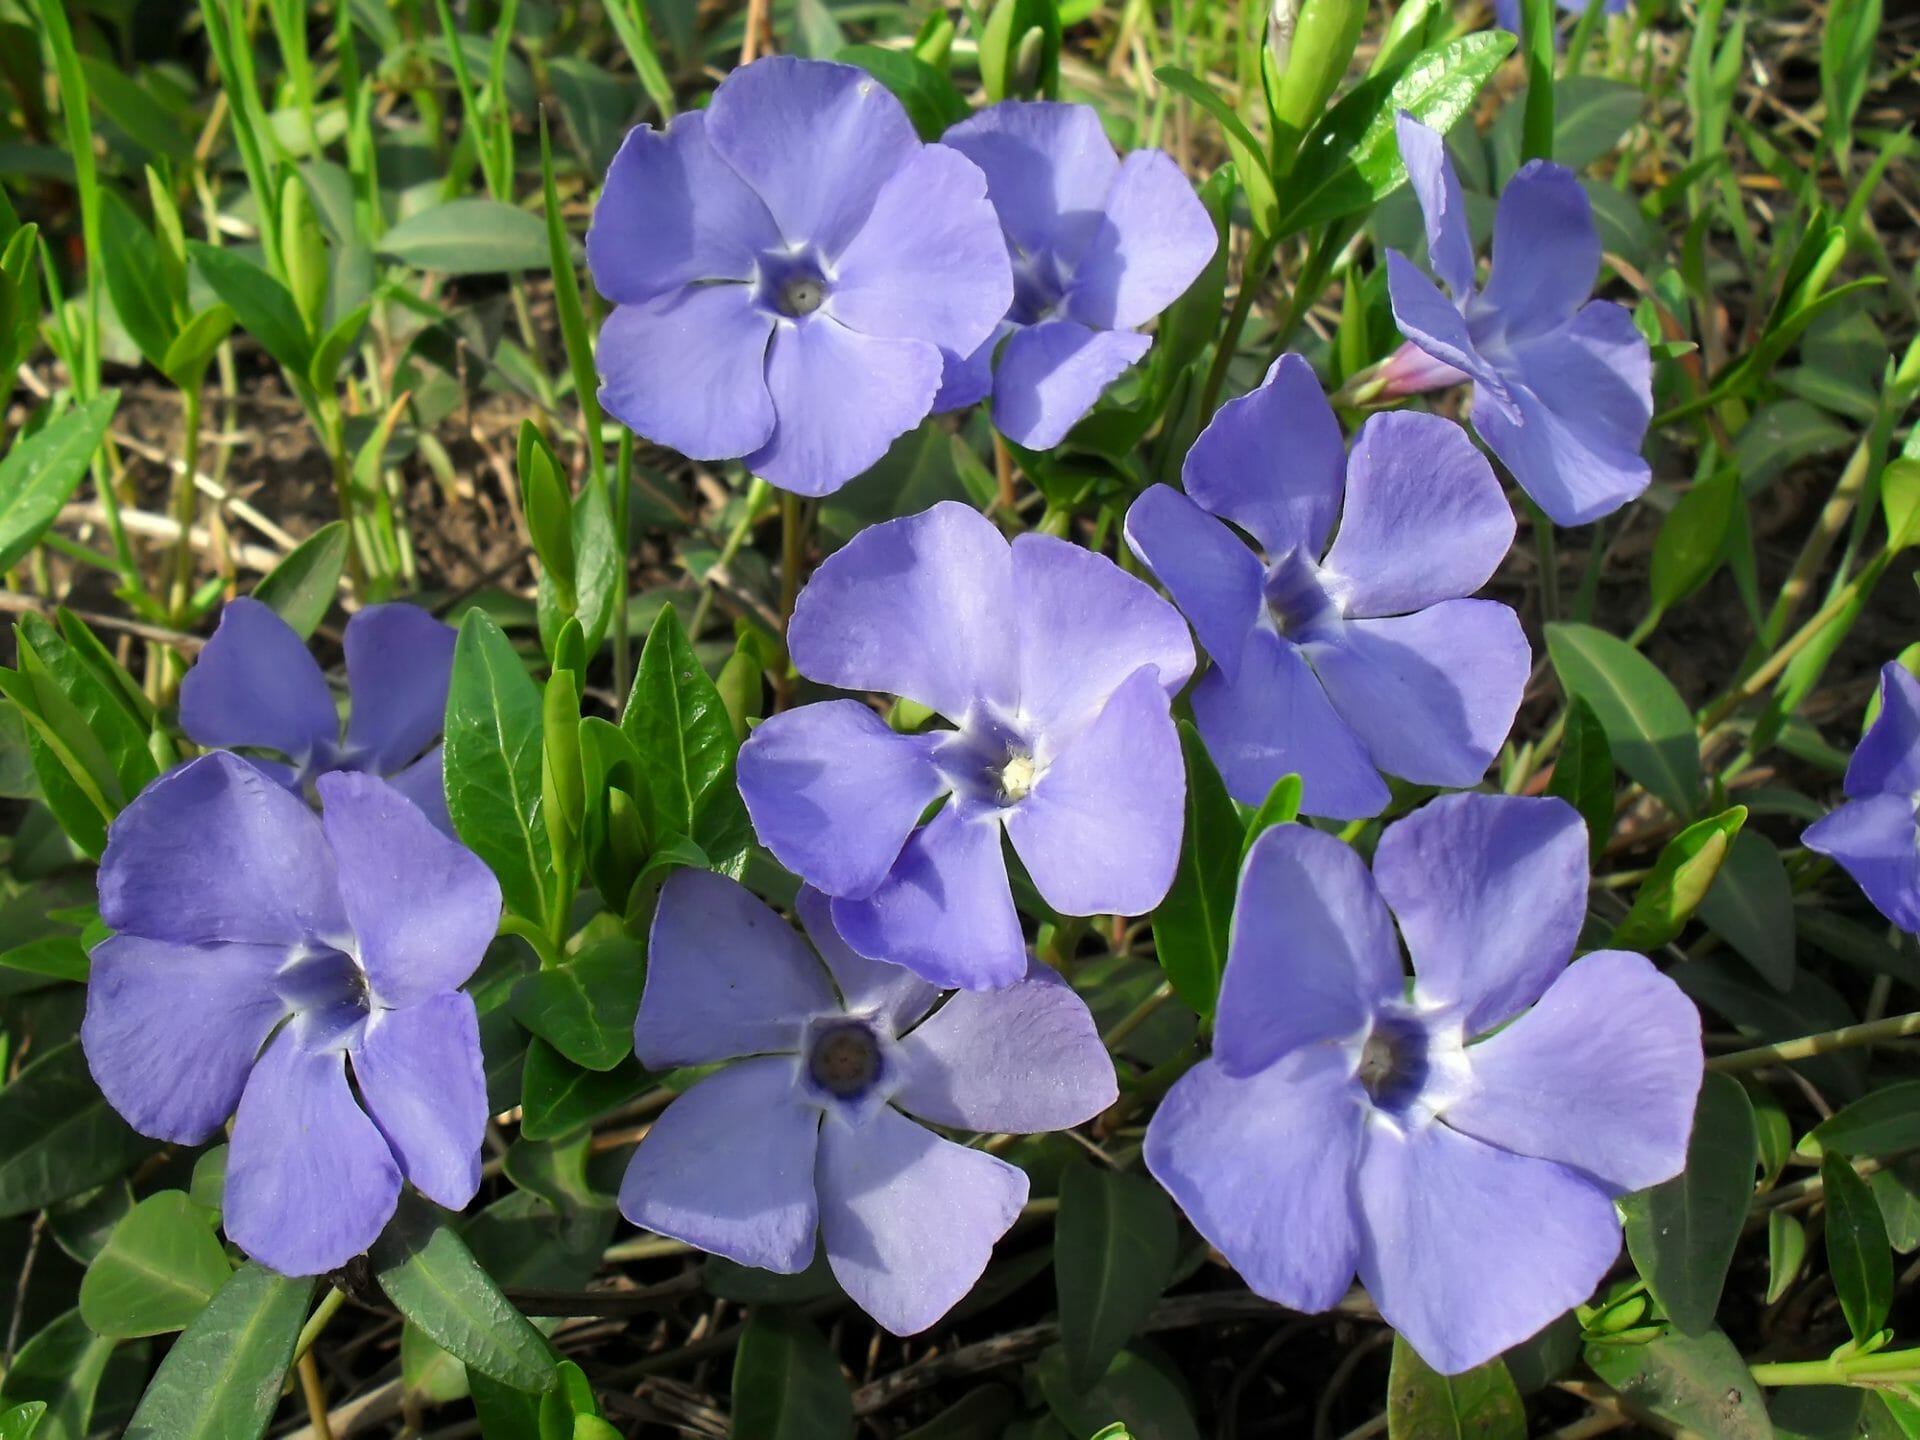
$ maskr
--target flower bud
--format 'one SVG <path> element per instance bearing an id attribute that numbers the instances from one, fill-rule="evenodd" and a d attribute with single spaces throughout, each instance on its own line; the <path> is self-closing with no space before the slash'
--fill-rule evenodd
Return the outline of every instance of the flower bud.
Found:
<path id="1" fill-rule="evenodd" d="M 1317 119 L 1340 82 L 1353 55 L 1366 14 L 1365 0 L 1274 0 L 1268 18 L 1268 52 L 1273 78 L 1268 91 L 1277 133 L 1298 139 Z"/>

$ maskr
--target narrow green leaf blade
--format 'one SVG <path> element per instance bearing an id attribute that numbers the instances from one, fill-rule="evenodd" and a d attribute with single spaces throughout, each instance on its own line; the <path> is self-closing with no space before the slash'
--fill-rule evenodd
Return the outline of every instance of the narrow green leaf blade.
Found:
<path id="1" fill-rule="evenodd" d="M 54 520 L 79 483 L 104 438 L 120 397 L 117 391 L 108 390 L 50 423 L 37 434 L 15 442 L 0 465 L 0 570 L 11 567 L 24 557 Z"/>
<path id="2" fill-rule="evenodd" d="M 303 639 L 310 637 L 334 602 L 351 537 L 343 521 L 335 520 L 323 526 L 288 553 L 256 587 L 252 596 L 271 607 Z"/>
<path id="3" fill-rule="evenodd" d="M 1203 1017 L 1213 1014 L 1228 954 L 1230 926 L 1241 859 L 1243 830 L 1238 812 L 1194 725 L 1182 720 L 1177 726 L 1187 775 L 1185 832 L 1173 885 L 1152 919 L 1158 961 L 1180 998 Z"/>
<path id="4" fill-rule="evenodd" d="M 1870 1187 L 1844 1155 L 1830 1154 L 1823 1159 L 1820 1171 L 1826 1205 L 1825 1246 L 1835 1288 L 1848 1325 L 1856 1342 L 1865 1342 L 1885 1325 L 1893 1296 L 1894 1274 L 1890 1245 L 1881 1211 Z"/>
<path id="5" fill-rule="evenodd" d="M 188 250 L 210 288 L 233 313 L 237 324 L 293 375 L 304 382 L 312 360 L 312 341 L 293 297 L 283 284 L 260 266 L 233 251 L 190 240 Z"/>

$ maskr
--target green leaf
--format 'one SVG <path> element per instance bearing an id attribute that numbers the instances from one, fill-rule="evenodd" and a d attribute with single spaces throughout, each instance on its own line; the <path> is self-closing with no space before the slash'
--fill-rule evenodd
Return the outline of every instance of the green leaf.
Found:
<path id="1" fill-rule="evenodd" d="M 1920 1148 L 1920 1081 L 1903 1081 L 1884 1085 L 1850 1104 L 1815 1127 L 1810 1135 L 1825 1154 L 1880 1157 Z"/>
<path id="2" fill-rule="evenodd" d="M 1569 802 L 1586 822 L 1590 856 L 1597 859 L 1604 849 L 1614 825 L 1614 765 L 1606 733 L 1592 707 L 1583 698 L 1570 698 L 1562 740 L 1546 793 Z"/>
<path id="3" fill-rule="evenodd" d="M 474 608 L 462 620 L 456 645 L 445 728 L 444 771 L 448 808 L 458 836 L 483 859 L 498 878 L 507 906 L 525 919 L 544 926 L 549 898 L 551 859 L 549 839 L 541 815 L 543 735 L 541 691 L 498 626 L 482 611 Z"/>
<path id="4" fill-rule="evenodd" d="M 231 311 L 240 327 L 260 344 L 271 357 L 304 383 L 312 361 L 313 345 L 291 292 L 266 270 L 232 250 L 190 240 L 187 248 L 210 288 Z"/>
<path id="5" fill-rule="evenodd" d="M 89 958 L 79 938 L 72 935 L 52 935 L 18 945 L 0 954 L 0 966 L 24 973 L 85 983 L 90 971 Z"/>
<path id="6" fill-rule="evenodd" d="M 1279 203 L 1264 148 L 1233 109 L 1205 82 L 1177 66 L 1163 65 L 1155 70 L 1155 79 L 1204 109 L 1221 126 L 1226 143 L 1247 198 L 1256 237 L 1262 241 L 1278 235 Z"/>
<path id="7" fill-rule="evenodd" d="M 7 1138 L 0 1150 L 0 1218 L 28 1213 L 111 1180 L 152 1148 L 151 1143 L 134 1133 L 109 1106 L 92 1079 L 77 1038 L 48 1051 L 0 1090 L 0 1134 Z"/>
<path id="8" fill-rule="evenodd" d="M 639 757 L 645 796 L 640 797 L 650 840 L 657 849 L 674 835 L 690 838 L 706 853 L 715 869 L 739 878 L 752 843 L 752 830 L 734 778 L 738 746 L 721 694 L 697 658 L 671 605 L 662 609 L 644 645 L 620 725 Z"/>
<path id="9" fill-rule="evenodd" d="M 1769 983 L 1782 992 L 1792 985 L 1797 950 L 1795 909 L 1790 877 L 1776 847 L 1760 833 L 1743 829 L 1735 837 L 1714 880 L 1698 907 L 1698 917 L 1730 944 Z"/>
<path id="10" fill-rule="evenodd" d="M 1259 837 L 1274 826 L 1294 822 L 1298 816 L 1303 793 L 1303 783 L 1299 774 L 1288 774 L 1276 781 L 1265 799 L 1247 820 L 1240 850 L 1240 863 L 1244 865 L 1245 858 Z"/>
<path id="11" fill-rule="evenodd" d="M 1885 1325 L 1893 1296 L 1894 1274 L 1890 1245 L 1879 1205 L 1868 1185 L 1845 1156 L 1834 1152 L 1823 1159 L 1820 1172 L 1826 1208 L 1825 1239 L 1826 1253 L 1841 1308 L 1856 1342 L 1864 1343 Z"/>
<path id="12" fill-rule="evenodd" d="M 791 1312 L 768 1310 L 755 1313 L 746 1326 L 737 1349 L 732 1381 L 733 1410 L 731 1434 L 734 1440 L 845 1440 L 854 1433 L 853 1398 L 833 1353 L 810 1324 Z"/>
<path id="13" fill-rule="evenodd" d="M 159 363 L 159 369 L 181 389 L 197 388 L 203 381 L 206 369 L 219 345 L 229 336 L 236 322 L 235 312 L 224 303 L 216 303 L 190 317 L 175 335 Z"/>
<path id="14" fill-rule="evenodd" d="M 1503 1362 L 1498 1357 L 1461 1374 L 1446 1376 L 1433 1371 L 1402 1336 L 1395 1334 L 1388 1386 L 1387 1411 L 1389 1440 L 1525 1440 L 1527 1428 L 1523 1402 Z"/>
<path id="15" fill-rule="evenodd" d="M 30 1440 L 48 1409 L 47 1404 L 41 1401 L 33 1401 L 10 1407 L 0 1414 L 0 1440 Z"/>
<path id="16" fill-rule="evenodd" d="M 421 269 L 454 275 L 547 270 L 550 260 L 545 220 L 529 211 L 488 198 L 464 197 L 443 202 L 411 216 L 388 230 L 377 244 L 378 253 Z"/>
<path id="17" fill-rule="evenodd" d="M 1665 944 L 1678 934 L 1710 889 L 1747 815 L 1744 807 L 1738 806 L 1688 826 L 1665 845 L 1653 868 L 1639 888 L 1629 913 L 1608 941 L 1611 948 L 1648 952 Z"/>
<path id="18" fill-rule="evenodd" d="M 149 744 L 150 720 L 134 711 L 129 693 L 110 675 L 105 675 L 41 615 L 30 612 L 20 616 L 16 637 L 21 672 L 30 679 L 43 715 L 56 727 L 77 755 L 95 754 L 94 767 L 104 755 L 105 769 L 95 769 L 94 779 L 108 798 L 124 802 L 157 778 L 158 768 Z M 55 703 L 54 690 L 63 703 Z"/>
<path id="19" fill-rule="evenodd" d="M 1880 1207 L 1890 1243 L 1901 1254 L 1910 1254 L 1920 1247 L 1920 1159 L 1909 1157 L 1884 1167 L 1867 1178 Z"/>
<path id="20" fill-rule="evenodd" d="M 74 491 L 103 440 L 118 403 L 119 392 L 111 390 L 55 419 L 34 435 L 16 440 L 0 465 L 0 569 L 10 568 L 23 558 L 57 516 Z"/>
<path id="21" fill-rule="evenodd" d="M 176 336 L 169 287 L 160 246 L 147 226 L 115 191 L 102 190 L 102 240 L 101 269 L 115 311 L 128 335 L 149 362 L 160 368 Z"/>
<path id="22" fill-rule="evenodd" d="M 302 639 L 309 639 L 334 602 L 351 537 L 343 521 L 336 520 L 323 526 L 288 553 L 256 587 L 252 597 L 271 607 Z"/>
<path id="23" fill-rule="evenodd" d="M 1773 1305 L 1784 1295 L 1797 1276 L 1804 1262 L 1807 1245 L 1806 1229 L 1798 1219 L 1783 1209 L 1774 1209 L 1768 1214 L 1769 1279 L 1766 1294 L 1766 1304 Z"/>
<path id="24" fill-rule="evenodd" d="M 79 1291 L 81 1313 L 94 1333 L 110 1338 L 134 1338 L 179 1330 L 191 1323 L 233 1271 L 224 1249 L 214 1233 L 215 1214 L 180 1190 L 165 1190 L 143 1199 L 113 1228 L 102 1251 L 88 1267 Z"/>
<path id="25" fill-rule="evenodd" d="M 1177 1382 L 1168 1373 L 1136 1351 L 1122 1351 L 1103 1378 L 1087 1392 L 1075 1391 L 1068 1377 L 1063 1349 L 1057 1346 L 1043 1352 L 1033 1372 L 1052 1416 L 1074 1436 L 1093 1436 L 1117 1421 L 1140 1440 L 1199 1440 L 1199 1431 L 1189 1403 Z"/>
<path id="26" fill-rule="evenodd" d="M 32 1432 L 36 1440 L 85 1440 L 90 1432 L 96 1394 L 115 1343 L 91 1334 L 77 1309 L 62 1314 L 28 1340 L 15 1355 L 0 1385 L 0 1405 L 15 1406 L 38 1401 L 46 1405 L 46 1412 Z"/>
<path id="27" fill-rule="evenodd" d="M 1302 142 L 1288 186 L 1289 204 L 1276 232 L 1283 236 L 1364 211 L 1406 182 L 1406 167 L 1399 153 L 1395 122 L 1401 110 L 1444 135 L 1471 105 L 1476 95 L 1516 42 L 1512 33 L 1499 29 L 1470 34 L 1423 51 L 1398 76 L 1386 72 L 1363 81 L 1325 113 Z"/>
<path id="28" fill-rule="evenodd" d="M 594 1071 L 574 1064 L 544 1040 L 536 1038 L 528 1046 L 522 1078 L 522 1136 L 532 1140 L 554 1140 L 569 1136 L 605 1113 L 639 1095 L 649 1082 L 649 1075 L 630 1054 L 609 1071 Z"/>
<path id="29" fill-rule="evenodd" d="M 1561 621 L 1545 627 L 1549 656 L 1569 696 L 1586 700 L 1601 722 L 1619 767 L 1683 818 L 1697 811 L 1701 786 L 1701 764 L 1693 718 L 1673 686 L 1650 661 L 1619 639 L 1591 626 Z"/>
<path id="30" fill-rule="evenodd" d="M 1176 1259 L 1178 1224 L 1166 1192 L 1144 1178 L 1090 1165 L 1074 1165 L 1062 1173 L 1054 1259 L 1059 1302 L 1061 1343 L 1066 1355 L 1070 1379 L 1077 1389 L 1090 1389 L 1100 1381 L 1121 1349 L 1136 1334 L 1171 1279 Z"/>
<path id="31" fill-rule="evenodd" d="M 340 368 L 358 341 L 371 313 L 372 301 L 366 301 L 342 316 L 321 337 L 310 364 L 308 380 L 318 390 L 332 390 L 338 382 Z"/>
<path id="32" fill-rule="evenodd" d="M 1701 1088 L 1685 1170 L 1678 1176 L 1621 1200 L 1628 1252 L 1651 1290 L 1680 1332 L 1702 1335 L 1712 1328 L 1731 1258 L 1742 1229 L 1753 1192 L 1757 1145 L 1751 1106 L 1743 1087 L 1725 1075 L 1708 1073 Z"/>
<path id="33" fill-rule="evenodd" d="M 1731 465 L 1689 487 L 1664 519 L 1655 540 L 1650 576 L 1651 595 L 1656 612 L 1663 612 L 1703 586 L 1718 569 L 1725 554 L 1728 536 L 1738 506 L 1743 503 L 1739 471 Z"/>
<path id="34" fill-rule="evenodd" d="M 865 44 L 854 44 L 841 49 L 834 58 L 840 62 L 860 67 L 878 79 L 903 105 L 921 138 L 929 143 L 939 140 L 946 130 L 971 114 L 969 105 L 948 77 L 911 53 Z"/>
<path id="35" fill-rule="evenodd" d="M 254 1262 L 247 1262 L 230 1277 L 166 1355 L 136 1410 L 124 1440 L 249 1440 L 263 1434 L 277 1406 L 313 1288 L 312 1279 L 283 1277 Z"/>
<path id="36" fill-rule="evenodd" d="M 634 1021 L 645 977 L 645 955 L 640 943 L 621 934 L 586 944 L 558 966 L 528 975 L 514 986 L 509 1010 L 519 1022 L 577 1064 L 595 1071 L 610 1071 L 632 1054 Z"/>
<path id="37" fill-rule="evenodd" d="M 1733 1344 L 1717 1329 L 1694 1338 L 1673 1331 L 1643 1345 L 1590 1343 L 1584 1355 L 1595 1372 L 1627 1401 L 1681 1427 L 1720 1440 L 1772 1440 L 1773 1433 L 1761 1391 Z"/>
<path id="38" fill-rule="evenodd" d="M 543 1392 L 555 1384 L 555 1359 L 543 1335 L 511 1304 L 436 1208 L 411 1194 L 404 1195 L 394 1217 L 370 1254 L 378 1283 L 404 1317 L 471 1370 L 524 1391 Z"/>
<path id="39" fill-rule="evenodd" d="M 1185 833 L 1172 887 L 1152 918 L 1158 961 L 1180 998 L 1203 1017 L 1213 1014 L 1229 950 L 1230 926 L 1241 859 L 1243 831 L 1237 810 L 1194 725 L 1184 719 L 1177 724 L 1187 775 Z"/>

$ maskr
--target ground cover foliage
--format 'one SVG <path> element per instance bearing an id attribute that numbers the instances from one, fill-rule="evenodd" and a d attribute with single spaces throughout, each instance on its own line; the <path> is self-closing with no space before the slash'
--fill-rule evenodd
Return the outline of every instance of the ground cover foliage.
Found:
<path id="1" fill-rule="evenodd" d="M 1919 1436 L 1920 647 L 1913 19 L 1874 0 L 1521 4 L 831 0 L 0 0 L 0 344 L 10 388 L 0 462 L 0 604 L 13 628 L 0 708 L 0 1440 L 261 1436 L 1242 1437 Z"/>

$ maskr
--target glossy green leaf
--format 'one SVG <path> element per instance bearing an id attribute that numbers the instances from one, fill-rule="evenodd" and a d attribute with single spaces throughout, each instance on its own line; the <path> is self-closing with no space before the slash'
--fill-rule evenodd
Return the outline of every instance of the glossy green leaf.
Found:
<path id="1" fill-rule="evenodd" d="M 1719 1440 L 1772 1440 L 1773 1433 L 1762 1393 L 1735 1347 L 1719 1329 L 1692 1337 L 1672 1331 L 1645 1344 L 1589 1344 L 1585 1358 L 1599 1376 L 1632 1406 L 1639 1406 L 1668 1422 Z"/>
<path id="2" fill-rule="evenodd" d="M 0 1218 L 31 1212 L 115 1178 L 153 1146 L 131 1130 L 109 1106 L 92 1079 L 77 1038 L 44 1053 L 0 1090 L 0 1134 L 7 1138 L 0 1150 Z"/>
<path id="3" fill-rule="evenodd" d="M 126 1440 L 249 1440 L 262 1434 L 276 1408 L 313 1289 L 312 1279 L 282 1277 L 253 1261 L 235 1271 L 166 1355 L 146 1392 L 126 1433 Z"/>
<path id="4" fill-rule="evenodd" d="M 15 441 L 0 464 L 0 569 L 10 568 L 22 559 L 52 523 L 85 474 L 92 457 L 100 447 L 118 403 L 120 392 L 109 390 L 48 423 L 40 432 Z"/>
<path id="5" fill-rule="evenodd" d="M 0 1413 L 0 1440 L 31 1440 L 38 1431 L 38 1425 L 49 1409 L 44 1401 L 31 1401 L 22 1404 L 10 1406 Z"/>
<path id="6" fill-rule="evenodd" d="M 1826 1210 L 1825 1243 L 1827 1258 L 1841 1307 L 1856 1342 L 1865 1342 L 1885 1325 L 1893 1296 L 1894 1270 L 1889 1240 L 1879 1206 L 1869 1186 L 1845 1156 L 1833 1152 L 1823 1159 L 1820 1172 Z"/>
<path id="7" fill-rule="evenodd" d="M 1589 625 L 1561 621 L 1546 627 L 1547 646 L 1553 664 L 1568 694 L 1586 700 L 1602 723 L 1618 766 L 1683 818 L 1698 810 L 1702 768 L 1692 715 L 1671 684 L 1652 663 L 1621 640 Z"/>
<path id="8" fill-rule="evenodd" d="M 130 338 L 149 362 L 160 368 L 177 333 L 161 249 L 148 227 L 115 191 L 102 190 L 101 228 L 104 248 L 100 259 L 103 277 L 115 311 Z"/>
<path id="9" fill-rule="evenodd" d="M 857 66 L 873 75 L 902 103 L 923 141 L 935 142 L 953 125 L 967 118 L 971 112 L 966 100 L 946 75 L 911 53 L 868 44 L 845 46 L 834 58 L 840 62 Z"/>
<path id="10" fill-rule="evenodd" d="M 1677 935 L 1706 896 L 1746 818 L 1745 807 L 1737 806 L 1688 826 L 1665 845 L 1652 870 L 1641 883 L 1631 909 L 1609 940 L 1610 948 L 1647 952 L 1667 943 Z"/>
<path id="11" fill-rule="evenodd" d="M 216 1216 L 180 1190 L 165 1190 L 141 1200 L 112 1230 L 102 1251 L 89 1266 L 80 1288 L 80 1309 L 91 1330 L 105 1338 L 131 1338 L 180 1330 L 192 1322 L 233 1271 L 214 1230 Z"/>
<path id="12" fill-rule="evenodd" d="M 253 591 L 253 597 L 268 605 L 303 639 L 310 638 L 335 600 L 350 540 L 345 523 L 335 520 L 323 526 L 288 553 Z"/>
<path id="13" fill-rule="evenodd" d="M 1240 863 L 1244 864 L 1246 856 L 1262 834 L 1277 825 L 1292 823 L 1298 817 L 1303 793 L 1303 782 L 1298 774 L 1288 774 L 1276 781 L 1265 799 L 1247 820 L 1240 850 Z"/>
<path id="14" fill-rule="evenodd" d="M 370 1255 L 378 1283 L 400 1312 L 432 1340 L 475 1372 L 530 1393 L 544 1391 L 555 1383 L 555 1359 L 543 1335 L 512 1305 L 435 1206 L 407 1193 Z"/>
<path id="15" fill-rule="evenodd" d="M 1810 1135 L 1825 1153 L 1879 1157 L 1920 1148 L 1920 1080 L 1888 1083 L 1848 1105 L 1814 1128 Z"/>
<path id="16" fill-rule="evenodd" d="M 1804 1263 L 1807 1246 L 1806 1229 L 1798 1218 L 1781 1208 L 1768 1212 L 1768 1238 L 1769 1276 L 1765 1299 L 1768 1305 L 1773 1305 L 1786 1293 L 1798 1275 Z"/>
<path id="17" fill-rule="evenodd" d="M 1389 1440 L 1525 1440 L 1527 1425 L 1521 1397 L 1499 1357 L 1458 1375 L 1441 1375 L 1428 1366 L 1401 1335 L 1395 1335 L 1388 1384 L 1387 1412 Z"/>
<path id="18" fill-rule="evenodd" d="M 762 1310 L 750 1318 L 737 1348 L 732 1383 L 732 1440 L 847 1440 L 854 1432 L 853 1398 L 836 1358 L 811 1324 L 795 1314 L 779 1310 Z"/>
<path id="19" fill-rule="evenodd" d="M 689 838 L 703 850 L 716 870 L 739 877 L 752 843 L 751 826 L 734 780 L 737 743 L 722 697 L 695 654 L 671 605 L 662 610 L 646 640 L 620 724 L 639 757 L 645 795 L 640 797 L 650 839 L 656 848 L 675 835 Z"/>
<path id="20" fill-rule="evenodd" d="M 377 245 L 378 253 L 420 269 L 452 275 L 465 275 L 546 270 L 550 259 L 545 221 L 533 212 L 489 198 L 464 197 L 448 200 L 413 215 L 388 229 Z"/>
<path id="21" fill-rule="evenodd" d="M 1143 1323 L 1171 1279 L 1176 1258 L 1178 1224 L 1166 1192 L 1146 1178 L 1091 1165 L 1076 1165 L 1062 1173 L 1054 1255 L 1062 1344 L 1072 1384 L 1083 1390 L 1093 1387 Z"/>
<path id="22" fill-rule="evenodd" d="M 1876 1170 L 1868 1179 L 1880 1208 L 1891 1246 L 1903 1255 L 1920 1249 L 1920 1157 L 1908 1157 Z"/>
<path id="23" fill-rule="evenodd" d="M 1712 1328 L 1730 1262 L 1743 1227 L 1754 1186 L 1757 1145 L 1750 1102 L 1739 1083 L 1723 1075 L 1708 1073 L 1701 1089 L 1685 1170 L 1677 1177 L 1623 1199 L 1627 1248 L 1641 1275 L 1680 1332 L 1702 1335 Z"/>
<path id="24" fill-rule="evenodd" d="M 1731 945 L 1769 983 L 1783 992 L 1792 984 L 1797 950 L 1795 909 L 1790 877 L 1775 845 L 1756 831 L 1743 828 L 1734 838 L 1709 889 L 1698 905 L 1698 917 Z"/>
<path id="25" fill-rule="evenodd" d="M 1587 827 L 1590 857 L 1597 858 L 1603 852 L 1614 823 L 1614 769 L 1611 749 L 1605 731 L 1593 709 L 1584 699 L 1570 698 L 1561 743 L 1546 792 L 1568 802 L 1579 812 Z"/>
<path id="26" fill-rule="evenodd" d="M 32 1432 L 36 1440 L 87 1440 L 99 1386 L 115 1342 L 93 1335 L 77 1309 L 64 1313 L 23 1343 L 0 1383 L 0 1406 L 10 1407 L 33 1402 L 45 1403 L 46 1411 Z M 191 1438 L 169 1436 L 167 1440 L 187 1440 Z"/>
<path id="27" fill-rule="evenodd" d="M 445 726 L 444 773 L 449 812 L 459 838 L 487 862 L 500 883 L 507 907 L 526 919 L 543 925 L 550 901 L 551 851 L 541 811 L 543 735 L 541 692 L 500 628 L 477 608 L 464 616 L 456 645 Z"/>
<path id="28" fill-rule="evenodd" d="M 313 358 L 313 343 L 291 293 L 271 274 L 235 251 L 190 240 L 188 248 L 194 262 L 210 288 L 233 313 L 237 324 L 293 375 L 304 382 Z"/>
<path id="29" fill-rule="evenodd" d="M 225 303 L 216 303 L 191 316 L 175 335 L 158 365 L 168 378 L 183 389 L 195 388 L 203 382 L 205 371 L 219 346 L 230 334 L 236 322 L 235 312 Z"/>
<path id="30" fill-rule="evenodd" d="M 522 1135 L 532 1140 L 557 1140 L 570 1135 L 599 1117 L 640 1094 L 650 1080 L 646 1072 L 630 1054 L 609 1071 L 597 1071 L 578 1066 L 545 1041 L 536 1037 L 528 1046 L 522 1080 Z"/>
<path id="31" fill-rule="evenodd" d="M 644 950 L 639 942 L 621 934 L 587 943 L 557 966 L 528 975 L 515 986 L 510 1004 L 515 1019 L 577 1064 L 596 1071 L 611 1070 L 632 1054 L 634 1021 L 645 976 Z"/>
<path id="32" fill-rule="evenodd" d="M 1228 953 L 1231 921 L 1241 857 L 1243 832 L 1238 812 L 1194 725 L 1184 720 L 1177 723 L 1187 776 L 1184 837 L 1172 887 L 1152 918 L 1157 960 L 1181 999 L 1203 1017 L 1213 1014 Z"/>

